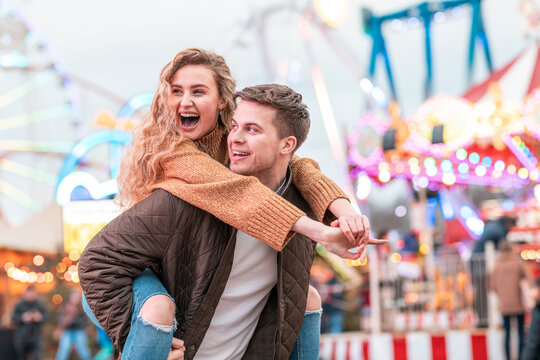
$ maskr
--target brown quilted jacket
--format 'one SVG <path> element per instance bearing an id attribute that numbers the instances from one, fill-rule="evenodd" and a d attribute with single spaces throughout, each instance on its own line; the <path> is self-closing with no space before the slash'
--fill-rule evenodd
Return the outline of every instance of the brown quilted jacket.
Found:
<path id="1" fill-rule="evenodd" d="M 177 310 L 176 315 L 178 326 L 174 336 L 184 340 L 186 348 L 185 359 L 192 359 L 202 341 L 229 276 L 233 259 L 237 231 L 205 211 L 191 205 L 163 190 L 157 190 L 111 222 L 91 240 L 82 255 L 79 264 L 80 281 L 88 304 L 117 347 L 122 349 L 130 328 L 132 300 L 132 281 L 145 269 L 151 266 L 175 300 Z M 310 269 L 314 254 L 314 242 L 297 233 L 278 255 L 278 283 L 272 291 L 243 359 L 288 359 L 302 325 L 307 297 Z M 313 218 L 312 211 L 289 180 L 282 196 Z"/>

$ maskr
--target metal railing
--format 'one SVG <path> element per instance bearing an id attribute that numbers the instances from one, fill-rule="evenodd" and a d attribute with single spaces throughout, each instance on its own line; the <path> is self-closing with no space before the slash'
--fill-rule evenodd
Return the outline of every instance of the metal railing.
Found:
<path id="1" fill-rule="evenodd" d="M 375 258 L 375 252 L 370 258 L 370 306 L 361 310 L 360 330 L 374 332 L 386 331 L 391 332 L 422 330 L 430 331 L 484 327 L 490 326 L 493 310 L 491 296 L 488 292 L 488 275 L 494 254 L 493 247 L 488 246 L 485 253 L 475 254 L 465 261 L 457 252 L 438 255 L 434 261 L 435 267 L 430 271 L 426 271 L 425 261 L 409 262 L 405 261 L 393 262 L 390 258 L 384 259 Z"/>

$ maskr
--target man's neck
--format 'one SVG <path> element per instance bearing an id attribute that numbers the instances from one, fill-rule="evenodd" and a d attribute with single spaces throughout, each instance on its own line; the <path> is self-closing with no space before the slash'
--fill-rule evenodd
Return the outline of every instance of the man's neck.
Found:
<path id="1" fill-rule="evenodd" d="M 272 173 L 262 174 L 258 176 L 259 181 L 266 186 L 271 189 L 275 192 L 277 192 L 285 180 L 287 175 L 288 164 L 285 164 L 285 166 L 277 166 L 273 169 Z"/>

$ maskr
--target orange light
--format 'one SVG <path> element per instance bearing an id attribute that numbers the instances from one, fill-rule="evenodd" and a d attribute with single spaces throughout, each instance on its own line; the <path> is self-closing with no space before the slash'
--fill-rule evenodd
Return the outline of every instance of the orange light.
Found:
<path id="1" fill-rule="evenodd" d="M 430 249 L 428 245 L 424 243 L 422 243 L 419 247 L 419 252 L 423 255 L 427 255 L 425 254 L 429 253 L 429 251 Z"/>
<path id="2" fill-rule="evenodd" d="M 44 263 L 44 257 L 40 255 L 36 255 L 35 257 L 34 255 L 33 261 L 34 265 L 39 266 L 43 265 Z"/>
<path id="3" fill-rule="evenodd" d="M 7 272 L 12 268 L 14 267 L 14 264 L 10 262 L 7 262 L 4 266 L 5 271 Z"/>
<path id="4" fill-rule="evenodd" d="M 37 273 L 37 282 L 39 283 L 43 283 L 45 280 L 45 275 L 42 273 Z"/>
<path id="5" fill-rule="evenodd" d="M 414 303 L 418 301 L 419 297 L 417 293 L 409 293 L 405 294 L 405 301 L 409 303 Z"/>
<path id="6" fill-rule="evenodd" d="M 52 273 L 51 272 L 47 272 L 43 275 L 45 276 L 45 281 L 46 283 L 50 283 L 54 281 L 54 277 Z"/>
<path id="7" fill-rule="evenodd" d="M 71 266 L 72 264 L 72 260 L 68 257 L 64 257 L 62 260 L 62 264 L 63 262 L 66 266 L 67 267 Z"/>
<path id="8" fill-rule="evenodd" d="M 56 269 L 58 273 L 62 273 L 66 271 L 66 265 L 62 262 L 63 263 L 58 263 L 56 267 Z"/>
<path id="9" fill-rule="evenodd" d="M 28 281 L 29 283 L 33 283 L 37 281 L 37 277 L 38 278 L 36 273 L 34 272 L 30 272 L 28 275 Z"/>
<path id="10" fill-rule="evenodd" d="M 69 258 L 73 261 L 78 261 L 80 257 L 80 255 L 78 251 L 74 250 L 69 253 Z"/>
<path id="11" fill-rule="evenodd" d="M 353 260 L 349 259 L 346 260 L 346 264 L 349 266 L 353 267 L 364 266 L 366 265 L 368 261 L 367 257 L 366 256 L 363 261 L 360 261 L 360 259 Z"/>
<path id="12" fill-rule="evenodd" d="M 12 267 L 8 269 L 7 272 L 8 277 L 13 278 L 13 273 L 17 270 L 19 270 L 15 267 Z"/>
<path id="13" fill-rule="evenodd" d="M 58 305 L 62 303 L 63 301 L 63 297 L 61 295 L 57 294 L 55 294 L 52 298 L 53 303 L 56 305 Z"/>

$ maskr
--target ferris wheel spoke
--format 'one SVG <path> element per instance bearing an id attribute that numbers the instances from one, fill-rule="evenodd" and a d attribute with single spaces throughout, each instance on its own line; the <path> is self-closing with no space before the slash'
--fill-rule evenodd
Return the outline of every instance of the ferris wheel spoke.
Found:
<path id="1" fill-rule="evenodd" d="M 0 119 L 0 131 L 1 131 L 27 125 L 33 123 L 53 119 L 72 114 L 72 108 L 70 104 L 61 105 L 39 110 L 32 112 L 33 113 L 19 115 L 6 118 Z"/>
<path id="2" fill-rule="evenodd" d="M 50 153 L 59 153 L 66 154 L 70 152 L 73 147 L 73 143 L 63 142 L 33 141 L 17 140 L 0 140 L 0 151 L 25 152 Z"/>
<path id="3" fill-rule="evenodd" d="M 38 74 L 33 78 L 10 90 L 4 94 L 0 96 L 0 107 L 3 107 L 17 100 L 33 90 L 44 84 L 51 79 L 57 75 L 53 70 L 48 70 Z"/>
<path id="4" fill-rule="evenodd" d="M 57 180 L 57 176 L 35 169 L 31 167 L 27 166 L 5 159 L 0 159 L 0 170 L 12 173 L 26 178 L 53 186 L 55 185 Z"/>
<path id="5" fill-rule="evenodd" d="M 0 193 L 2 193 L 16 201 L 28 209 L 36 213 L 42 212 L 43 206 L 27 194 L 19 190 L 15 187 L 4 181 L 0 180 Z"/>
<path id="6" fill-rule="evenodd" d="M 3 225 L 8 228 L 19 226 L 43 210 L 54 198 L 55 189 L 61 164 L 84 132 L 82 103 L 72 77 L 64 68 L 60 60 L 46 40 L 36 32 L 35 27 L 16 9 L 5 1 L 0 0 L 0 167 L 0 233 Z M 81 163 L 81 167 L 94 167 L 94 164 Z M 100 166 L 97 171 L 102 171 Z"/>

